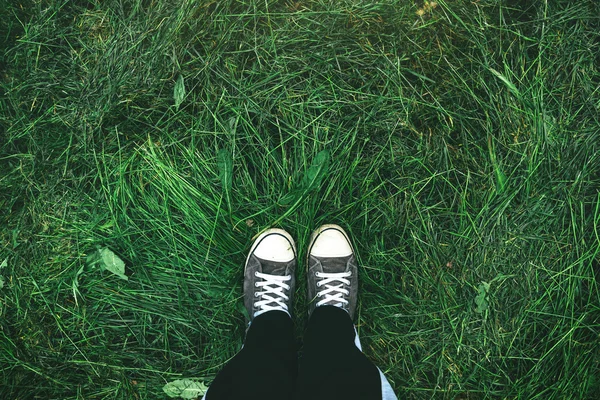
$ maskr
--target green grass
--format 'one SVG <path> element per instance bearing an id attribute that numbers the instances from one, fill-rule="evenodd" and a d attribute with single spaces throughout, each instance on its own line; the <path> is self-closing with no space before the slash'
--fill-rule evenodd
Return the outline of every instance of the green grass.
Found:
<path id="1" fill-rule="evenodd" d="M 208 383 L 243 344 L 244 318 L 241 296 L 242 265 L 253 236 L 269 226 L 283 226 L 297 238 L 302 260 L 310 232 L 321 223 L 338 222 L 349 230 L 359 251 L 361 282 L 357 323 L 366 355 L 380 366 L 402 398 L 482 399 L 486 398 L 593 399 L 600 391 L 600 2 L 592 1 L 438 1 L 435 8 L 418 1 L 308 0 L 304 1 L 114 0 L 99 1 L 15 0 L 0 4 L 0 263 L 5 260 L 0 300 L 0 399 L 163 399 L 162 385 L 177 378 L 197 378 Z M 86 258 L 97 246 L 110 248 L 125 261 L 128 281 L 86 265 Z M 305 290 L 300 284 L 295 309 L 299 341 L 306 323 Z M 483 281 L 489 284 L 486 309 L 479 313 L 474 302 Z M 181 76 L 186 90 L 177 108 L 173 90 Z"/>

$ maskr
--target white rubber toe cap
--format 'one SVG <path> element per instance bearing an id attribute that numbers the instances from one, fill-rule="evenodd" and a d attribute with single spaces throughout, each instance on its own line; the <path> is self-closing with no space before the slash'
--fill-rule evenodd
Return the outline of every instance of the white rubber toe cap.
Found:
<path id="1" fill-rule="evenodd" d="M 353 251 L 349 240 L 346 234 L 342 228 L 336 225 L 324 225 L 315 232 L 314 235 L 312 247 L 310 251 L 310 254 L 317 257 L 346 257 L 352 255 Z"/>
<path id="2" fill-rule="evenodd" d="M 290 235 L 286 231 L 279 229 L 269 229 L 261 234 L 255 241 L 254 255 L 259 258 L 264 260 L 278 262 L 287 262 L 292 261 L 295 257 L 295 251 L 294 242 Z"/>

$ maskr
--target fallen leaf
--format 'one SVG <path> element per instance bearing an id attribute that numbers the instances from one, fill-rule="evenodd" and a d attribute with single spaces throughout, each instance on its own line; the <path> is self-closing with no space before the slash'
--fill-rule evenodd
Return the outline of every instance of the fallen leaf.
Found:
<path id="1" fill-rule="evenodd" d="M 114 252 L 107 248 L 103 248 L 95 251 L 88 256 L 87 260 L 88 264 L 92 266 L 97 265 L 103 270 L 107 270 L 118 276 L 120 279 L 128 280 L 128 278 L 125 274 L 125 264 Z"/>
<path id="2" fill-rule="evenodd" d="M 179 397 L 185 399 L 195 399 L 199 397 L 204 395 L 208 389 L 204 382 L 200 382 L 189 379 L 183 379 L 177 380 L 167 383 L 163 388 L 163 390 L 169 397 L 174 398 Z"/>
<path id="3" fill-rule="evenodd" d="M 180 74 L 175 84 L 174 89 L 174 94 L 175 106 L 176 110 L 179 110 L 179 107 L 182 103 L 184 99 L 186 90 L 185 91 L 185 87 L 183 75 Z"/>
<path id="4" fill-rule="evenodd" d="M 474 300 L 477 306 L 475 312 L 482 313 L 487 309 L 489 305 L 488 298 L 488 292 L 491 284 L 482 281 L 478 288 L 478 293 Z"/>

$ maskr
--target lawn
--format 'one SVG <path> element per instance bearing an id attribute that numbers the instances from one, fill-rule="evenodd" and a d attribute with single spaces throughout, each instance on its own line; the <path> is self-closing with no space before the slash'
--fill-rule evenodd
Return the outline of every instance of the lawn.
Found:
<path id="1" fill-rule="evenodd" d="M 600 386 L 600 3 L 595 0 L 442 0 L 438 1 L 290 0 L 1 0 L 0 16 L 0 399 L 164 399 L 164 384 L 182 378 L 208 383 L 243 344 L 245 315 L 241 299 L 244 260 L 253 238 L 267 227 L 283 227 L 294 235 L 303 261 L 310 232 L 322 223 L 339 223 L 352 235 L 359 256 L 360 290 L 356 324 L 367 356 L 383 370 L 401 399 L 598 399 Z M 305 270 L 300 267 L 294 313 L 299 348 L 306 322 Z M 104 253 L 124 262 L 124 274 L 100 258 Z"/>

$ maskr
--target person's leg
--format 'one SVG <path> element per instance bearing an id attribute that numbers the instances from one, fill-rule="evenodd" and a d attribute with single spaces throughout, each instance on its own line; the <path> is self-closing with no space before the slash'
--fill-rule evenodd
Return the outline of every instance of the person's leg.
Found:
<path id="1" fill-rule="evenodd" d="M 315 309 L 310 318 L 305 336 L 303 353 L 300 361 L 296 399 L 329 400 L 359 400 L 382 399 L 381 381 L 378 370 L 355 345 L 355 332 L 353 324 L 347 312 L 340 308 L 332 306 L 322 306 Z"/>
<path id="2" fill-rule="evenodd" d="M 206 400 L 236 400 L 240 399 L 287 400 L 292 398 L 297 372 L 297 359 L 292 320 L 290 316 L 295 279 L 296 253 L 293 240 L 284 230 L 272 229 L 260 235 L 254 243 L 246 261 L 244 280 L 244 303 L 251 321 L 242 350 L 219 372 L 205 396 Z"/>
<path id="3" fill-rule="evenodd" d="M 356 259 L 348 236 L 341 227 L 334 225 L 324 225 L 313 233 L 308 252 L 308 296 L 311 300 L 309 321 L 304 341 L 304 349 L 300 362 L 296 387 L 295 399 L 328 400 L 392 400 L 396 398 L 387 381 L 380 371 L 362 352 L 356 331 L 352 322 L 356 306 L 358 284 Z"/>
<path id="4" fill-rule="evenodd" d="M 248 330 L 243 348 L 219 373 L 209 388 L 206 398 L 208 400 L 258 399 L 271 400 L 291 399 L 297 372 L 297 359 L 292 320 L 287 313 L 280 311 L 270 311 L 256 317 Z"/>

